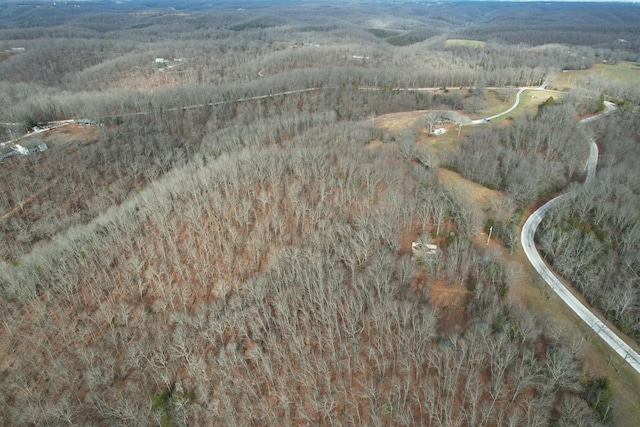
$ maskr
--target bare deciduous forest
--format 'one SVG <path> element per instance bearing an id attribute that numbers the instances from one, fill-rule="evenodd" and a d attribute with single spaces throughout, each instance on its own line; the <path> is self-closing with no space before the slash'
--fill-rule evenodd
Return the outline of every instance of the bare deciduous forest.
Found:
<path id="1" fill-rule="evenodd" d="M 217 5 L 161 1 L 145 3 L 69 2 L 64 4 L 9 2 L 0 12 L 0 135 L 6 149 L 30 140 L 49 144 L 45 152 L 24 156 L 14 151 L 0 162 L 0 425 L 266 425 L 591 426 L 627 425 L 640 410 L 621 379 L 598 371 L 584 339 L 537 312 L 513 287 L 539 288 L 537 280 L 518 270 L 519 232 L 524 215 L 550 195 L 576 187 L 584 180 L 589 136 L 593 133 L 601 150 L 597 179 L 549 215 L 536 238 L 548 262 L 637 344 L 640 334 L 638 187 L 631 177 L 637 169 L 639 85 L 603 75 L 575 79 L 570 90 L 556 90 L 554 81 L 565 72 L 589 70 L 595 64 L 639 66 L 640 8 L 624 4 L 418 3 L 303 3 L 221 2 Z M 503 118 L 476 126 L 465 126 L 510 107 L 520 86 L 548 88 L 543 98 Z M 461 195 L 444 176 L 485 189 L 493 197 L 489 208 Z M 578 119 L 602 111 L 606 98 L 620 107 L 604 120 L 580 127 Z M 411 125 L 387 125 L 393 113 L 417 113 Z M 412 250 L 413 241 L 434 249 L 424 255 Z M 432 133 L 435 126 L 448 131 L 442 138 Z M 609 358 L 619 372 L 625 364 Z"/>

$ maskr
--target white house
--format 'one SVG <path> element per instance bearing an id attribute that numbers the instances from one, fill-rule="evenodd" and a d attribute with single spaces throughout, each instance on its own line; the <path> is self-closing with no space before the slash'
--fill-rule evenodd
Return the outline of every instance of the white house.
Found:
<path id="1" fill-rule="evenodd" d="M 37 140 L 30 140 L 28 141 L 22 142 L 14 146 L 14 150 L 23 155 L 28 155 L 40 153 L 45 151 L 49 148 L 45 142 Z"/>

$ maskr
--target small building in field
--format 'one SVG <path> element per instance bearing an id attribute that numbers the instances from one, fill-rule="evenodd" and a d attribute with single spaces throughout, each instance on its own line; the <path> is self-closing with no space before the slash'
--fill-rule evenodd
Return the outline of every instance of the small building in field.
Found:
<path id="1" fill-rule="evenodd" d="M 21 142 L 15 145 L 14 150 L 20 154 L 25 155 L 30 155 L 40 153 L 46 151 L 48 148 L 47 144 L 42 141 L 33 139 L 27 141 Z"/>

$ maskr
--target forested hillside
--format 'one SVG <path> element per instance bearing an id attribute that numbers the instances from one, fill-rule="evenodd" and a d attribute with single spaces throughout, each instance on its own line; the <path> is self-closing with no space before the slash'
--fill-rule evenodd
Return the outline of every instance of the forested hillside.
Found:
<path id="1" fill-rule="evenodd" d="M 394 152 L 381 153 L 348 143 L 343 125 L 322 130 L 329 143 L 318 143 L 314 134 L 305 133 L 283 147 L 250 148 L 178 169 L 118 209 L 107 212 L 90 225 L 77 228 L 21 259 L 19 264 L 5 270 L 3 343 L 8 349 L 3 387 L 5 419 L 10 423 L 58 423 L 63 421 L 138 424 L 166 421 L 182 424 L 217 424 L 337 422 L 373 424 L 431 423 L 445 425 L 452 419 L 471 425 L 501 420 L 546 422 L 557 402 L 570 414 L 580 402 L 580 372 L 575 353 L 560 342 L 546 343 L 541 328 L 530 315 L 500 299 L 508 279 L 500 262 L 479 254 L 469 243 L 470 222 L 425 167 L 402 162 Z M 468 324 L 452 335 L 442 335 L 428 297 L 432 281 L 459 283 L 461 279 L 476 282 L 476 293 L 469 295 Z M 415 230 L 425 234 L 439 226 L 437 212 L 445 210 L 449 219 L 439 227 L 447 241 L 437 258 L 418 268 L 408 255 L 398 256 L 398 237 Z"/>
<path id="2" fill-rule="evenodd" d="M 518 86 L 551 86 L 563 70 L 586 70 L 597 62 L 638 61 L 636 8 L 622 5 L 576 13 L 576 8 L 488 3 L 372 4 L 221 2 L 215 8 L 203 3 L 69 2 L 64 4 L 9 2 L 0 11 L 0 137 L 4 142 L 0 170 L 0 425 L 296 425 L 575 426 L 628 425 L 640 411 L 631 401 L 636 390 L 611 374 L 579 330 L 561 327 L 510 289 L 538 288 L 518 257 L 520 223 L 532 204 L 583 181 L 589 132 L 595 132 L 602 151 L 599 179 L 545 221 L 537 239 L 548 260 L 628 334 L 639 340 L 636 190 L 628 178 L 636 163 L 638 91 L 629 83 L 600 78 L 579 80 L 567 92 L 541 91 L 542 101 L 523 95 L 522 105 L 503 120 L 481 120 L 513 105 Z M 609 94 L 625 106 L 590 128 L 577 124 L 580 117 L 598 112 Z M 510 15 L 515 27 L 533 13 L 548 19 L 518 34 L 498 31 Z M 46 142 L 48 150 L 24 157 L 9 149 L 29 141 Z M 458 187 L 479 188 L 492 199 L 465 197 Z M 590 40 L 576 44 L 577 24 L 593 29 Z M 393 122 L 391 113 L 408 113 L 415 120 Z M 602 29 L 603 22 L 619 25 L 620 32 Z"/>

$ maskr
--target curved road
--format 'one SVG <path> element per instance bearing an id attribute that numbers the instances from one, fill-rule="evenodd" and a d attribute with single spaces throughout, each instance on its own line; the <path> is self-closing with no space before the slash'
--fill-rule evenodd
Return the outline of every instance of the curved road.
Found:
<path id="1" fill-rule="evenodd" d="M 517 108 L 519 104 L 522 93 L 527 90 L 540 91 L 555 92 L 559 92 L 555 90 L 551 90 L 547 89 L 547 82 L 538 87 L 521 87 L 518 91 L 516 95 L 516 99 L 514 104 L 508 109 L 502 112 L 489 117 L 483 119 L 473 120 L 471 124 L 481 124 L 486 123 L 491 120 L 507 114 L 511 112 Z M 594 118 L 584 119 L 589 121 Z"/>
<path id="2" fill-rule="evenodd" d="M 521 94 L 526 90 L 537 90 L 530 88 L 520 88 L 516 95 L 516 99 L 514 104 L 510 108 L 505 111 L 500 113 L 483 119 L 473 120 L 471 124 L 479 124 L 486 123 L 491 120 L 498 117 L 505 115 L 511 112 L 516 109 L 520 101 Z M 543 90 L 542 88 L 538 90 Z"/>
<path id="3" fill-rule="evenodd" d="M 625 361 L 637 372 L 640 373 L 640 355 L 618 336 L 594 314 L 591 310 L 575 297 L 549 269 L 542 259 L 534 244 L 534 236 L 538 226 L 549 209 L 574 193 L 570 192 L 554 198 L 532 213 L 525 223 L 521 233 L 521 240 L 523 248 L 530 262 L 543 279 L 562 300 Z M 595 176 L 598 154 L 598 148 L 593 139 L 590 139 L 590 154 L 587 166 L 587 177 L 584 185 L 590 183 Z M 598 115 L 581 121 L 584 124 L 602 116 Z M 606 103 L 607 110 L 605 115 L 614 108 L 614 104 Z"/>

